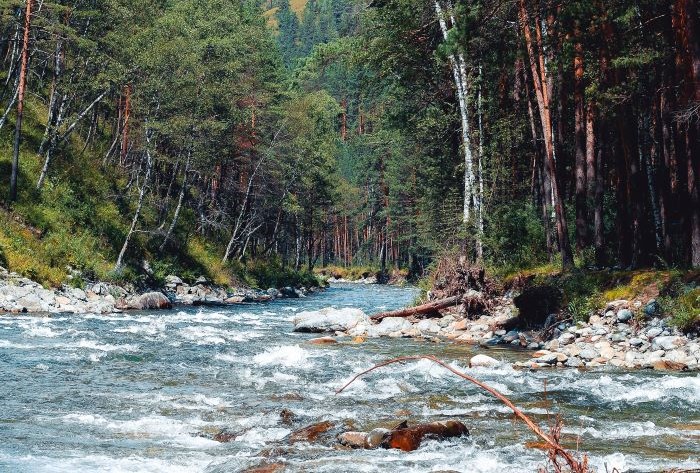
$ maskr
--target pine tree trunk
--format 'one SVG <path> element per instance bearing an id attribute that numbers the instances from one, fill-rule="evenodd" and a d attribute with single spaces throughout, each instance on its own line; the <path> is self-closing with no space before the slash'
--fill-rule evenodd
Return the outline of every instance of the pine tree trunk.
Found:
<path id="1" fill-rule="evenodd" d="M 520 20 L 530 61 L 533 79 L 543 131 L 545 145 L 547 169 L 551 183 L 556 221 L 556 227 L 563 268 L 567 270 L 574 267 L 573 256 L 569 239 L 564 203 L 560 196 L 560 190 L 557 177 L 552 129 L 552 125 L 547 78 L 544 62 L 544 56 L 540 48 L 538 56 L 535 54 L 529 22 L 529 16 L 526 9 L 525 0 L 520 0 Z M 539 73 L 537 65 L 538 58 L 540 65 Z"/>
<path id="2" fill-rule="evenodd" d="M 583 46 L 578 38 L 574 46 L 574 101 L 575 135 L 574 139 L 575 155 L 575 196 L 576 218 L 576 246 L 579 251 L 583 250 L 587 244 L 588 237 L 587 224 L 587 184 L 586 124 L 584 97 L 584 87 L 583 78 L 584 74 L 583 55 Z M 580 32 L 577 25 L 574 35 L 580 38 Z"/>
<path id="3" fill-rule="evenodd" d="M 17 111 L 14 141 L 12 166 L 10 180 L 10 193 L 9 199 L 12 203 L 17 200 L 17 183 L 19 168 L 19 157 L 21 138 L 21 133 L 23 116 L 24 100 L 27 72 L 29 43 L 33 0 L 26 0 L 23 43 L 22 47 L 20 71 L 18 88 Z"/>

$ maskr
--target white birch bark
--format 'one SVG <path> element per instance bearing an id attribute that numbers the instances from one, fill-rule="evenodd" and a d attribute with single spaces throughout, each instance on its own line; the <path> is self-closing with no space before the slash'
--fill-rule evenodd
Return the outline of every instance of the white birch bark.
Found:
<path id="1" fill-rule="evenodd" d="M 146 157 L 147 161 L 146 166 L 146 174 L 140 189 L 139 197 L 136 210 L 135 211 L 130 228 L 118 257 L 114 270 L 116 272 L 122 267 L 123 259 L 128 247 L 128 245 L 132 236 L 135 231 L 141 211 L 153 164 L 153 161 L 150 152 L 150 132 L 146 129 L 146 138 L 147 142 L 146 151 Z"/>
<path id="2" fill-rule="evenodd" d="M 466 223 L 470 220 L 470 211 L 473 198 L 472 196 L 474 179 L 473 166 L 473 161 L 471 149 L 467 102 L 467 91 L 466 68 L 463 57 L 461 53 L 457 59 L 454 54 L 450 54 L 449 59 L 457 91 L 462 128 L 462 141 L 464 150 L 465 160 L 464 193 L 463 222 Z M 448 30 L 441 5 L 438 0 L 434 0 L 434 5 L 444 40 L 448 40 Z"/>
<path id="3" fill-rule="evenodd" d="M 483 246 L 484 224 L 483 213 L 484 185 L 483 178 L 484 142 L 482 115 L 482 86 L 483 80 L 481 64 L 479 66 L 479 83 L 477 101 L 478 125 L 479 133 L 478 156 L 478 171 L 477 175 L 478 183 L 478 189 L 475 195 L 475 209 L 477 216 L 477 226 L 476 249 L 477 257 L 479 261 L 483 260 Z"/>
<path id="4" fill-rule="evenodd" d="M 188 154 L 184 170 L 183 180 L 178 199 L 178 203 L 175 210 L 173 218 L 164 239 L 159 248 L 159 251 L 162 252 L 165 247 L 175 228 L 177 224 L 181 210 L 184 197 L 186 193 L 187 187 L 187 180 L 188 176 L 191 157 L 191 149 Z"/>

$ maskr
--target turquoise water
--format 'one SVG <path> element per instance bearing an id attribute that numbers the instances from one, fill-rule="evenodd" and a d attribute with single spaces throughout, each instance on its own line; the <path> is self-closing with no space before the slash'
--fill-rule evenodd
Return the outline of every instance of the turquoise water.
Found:
<path id="1" fill-rule="evenodd" d="M 565 441 L 588 452 L 598 470 L 655 471 L 673 467 L 700 467 L 700 377 L 696 374 L 615 371 L 515 371 L 506 363 L 524 355 L 520 352 L 490 351 L 490 355 L 505 361 L 497 368 L 466 369 L 468 358 L 479 351 L 473 347 L 408 340 L 380 339 L 357 344 L 313 345 L 306 342 L 314 335 L 291 333 L 294 313 L 328 306 L 361 308 L 369 313 L 410 304 L 416 294 L 412 288 L 342 285 L 303 299 L 232 307 L 108 315 L 0 316 L 0 472 L 236 472 L 266 462 L 284 462 L 288 471 L 453 471 L 476 472 L 533 471 L 547 463 L 543 452 L 524 446 L 535 439 L 500 403 L 426 360 L 383 370 L 358 381 L 347 392 L 336 396 L 334 391 L 357 372 L 391 356 L 420 353 L 437 354 L 500 390 L 541 423 L 551 422 L 555 413 L 563 417 Z M 417 452 L 338 450 L 331 434 L 314 443 L 289 443 L 286 438 L 292 430 L 323 420 L 331 420 L 339 431 L 393 425 L 406 418 L 412 422 L 459 418 L 470 428 L 471 438 L 444 442 L 428 441 Z M 218 443 L 211 437 L 222 429 L 234 435 L 230 443 Z M 293 425 L 281 423 L 279 412 L 287 408 L 296 415 Z"/>

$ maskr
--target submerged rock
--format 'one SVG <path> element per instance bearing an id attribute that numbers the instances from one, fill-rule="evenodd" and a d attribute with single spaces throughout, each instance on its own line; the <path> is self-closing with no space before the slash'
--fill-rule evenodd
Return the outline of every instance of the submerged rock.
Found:
<path id="1" fill-rule="evenodd" d="M 342 445 L 354 448 L 377 449 L 375 448 L 398 449 L 405 451 L 413 451 L 420 447 L 422 440 L 426 438 L 439 440 L 470 435 L 468 429 L 462 422 L 455 420 L 448 420 L 408 426 L 407 422 L 403 422 L 393 429 L 377 428 L 369 432 L 359 432 L 353 431 L 340 434 L 337 438 L 338 442 Z"/>
<path id="2" fill-rule="evenodd" d="M 326 432 L 333 428 L 334 424 L 329 421 L 324 421 L 322 422 L 316 423 L 295 431 L 290 434 L 290 442 L 306 441 L 309 442 L 315 441 L 321 434 Z"/>
<path id="3" fill-rule="evenodd" d="M 366 314 L 359 309 L 351 308 L 344 308 L 340 309 L 330 308 L 325 308 L 320 310 L 303 312 L 299 313 L 293 322 L 295 332 L 319 333 L 340 331 L 344 332 L 352 329 L 359 324 L 369 325 L 370 321 Z"/>

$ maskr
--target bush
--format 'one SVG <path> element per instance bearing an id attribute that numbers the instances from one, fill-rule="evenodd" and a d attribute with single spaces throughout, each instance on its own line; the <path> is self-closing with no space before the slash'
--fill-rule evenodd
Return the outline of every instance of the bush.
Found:
<path id="1" fill-rule="evenodd" d="M 700 330 L 700 288 L 688 289 L 677 297 L 667 296 L 661 298 L 660 303 L 663 313 L 671 316 L 671 324 L 677 327 L 682 331 L 687 333 Z"/>
<path id="2" fill-rule="evenodd" d="M 546 251 L 544 228 L 536 211 L 531 204 L 512 202 L 495 209 L 488 222 L 488 227 L 484 239 L 489 264 L 498 267 L 513 270 L 536 266 L 549 260 Z"/>

